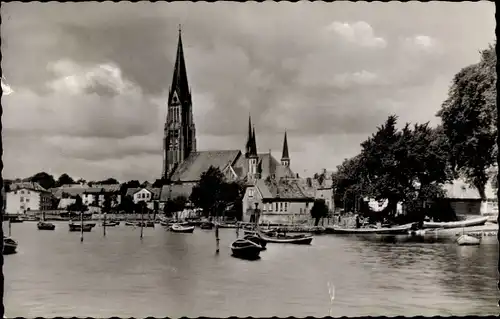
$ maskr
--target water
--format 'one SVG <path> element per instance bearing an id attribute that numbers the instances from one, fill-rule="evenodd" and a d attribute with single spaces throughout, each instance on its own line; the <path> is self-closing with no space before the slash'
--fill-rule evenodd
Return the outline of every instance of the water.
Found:
<path id="1" fill-rule="evenodd" d="M 453 244 L 386 244 L 360 240 L 352 237 L 317 236 L 311 246 L 269 244 L 258 261 L 245 261 L 231 257 L 229 246 L 236 236 L 234 229 L 220 229 L 220 254 L 215 254 L 215 237 L 213 231 L 197 230 L 192 234 L 179 234 L 167 232 L 159 224 L 155 229 L 145 228 L 142 242 L 139 229 L 122 225 L 107 229 L 107 236 L 103 237 L 102 227 L 97 226 L 80 241 L 80 233 L 69 233 L 67 223 L 57 223 L 56 231 L 37 231 L 35 223 L 26 222 L 21 224 L 12 224 L 12 237 L 19 241 L 19 253 L 5 256 L 4 274 L 6 278 L 4 303 L 7 317 L 64 316 L 118 317 L 243 316 L 327 316 L 330 308 L 328 281 L 335 286 L 335 297 L 331 309 L 331 316 L 398 315 L 498 315 L 496 281 L 497 245 L 484 245 L 477 247 L 460 247 Z"/>

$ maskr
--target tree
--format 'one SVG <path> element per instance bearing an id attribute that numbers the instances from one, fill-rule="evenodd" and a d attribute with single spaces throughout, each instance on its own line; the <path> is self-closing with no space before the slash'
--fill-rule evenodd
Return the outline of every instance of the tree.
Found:
<path id="1" fill-rule="evenodd" d="M 32 182 L 37 183 L 41 186 L 46 189 L 54 188 L 56 183 L 53 176 L 45 172 L 40 172 L 28 178 L 28 181 Z"/>
<path id="2" fill-rule="evenodd" d="M 68 174 L 64 173 L 63 173 L 58 179 L 56 183 L 56 187 L 59 187 L 63 185 L 71 184 L 75 184 L 75 182 Z"/>
<path id="3" fill-rule="evenodd" d="M 126 182 L 121 185 L 120 188 L 120 194 L 123 196 L 125 196 L 128 189 L 131 188 L 139 188 L 140 186 L 140 182 L 137 180 L 132 180 L 127 182 Z"/>
<path id="4" fill-rule="evenodd" d="M 68 206 L 68 211 L 73 212 L 83 212 L 87 210 L 87 206 L 84 205 L 82 199 L 80 195 L 76 195 L 75 200 L 76 201 Z"/>
<path id="5" fill-rule="evenodd" d="M 173 216 L 173 214 L 184 210 L 188 201 L 187 197 L 180 195 L 182 196 L 178 196 L 173 199 L 169 199 L 166 204 L 164 209 L 166 214 L 169 216 Z"/>
<path id="6" fill-rule="evenodd" d="M 128 214 L 133 213 L 135 210 L 135 204 L 130 196 L 123 196 L 118 208 L 121 211 L 123 211 Z"/>
<path id="7" fill-rule="evenodd" d="M 152 185 L 153 188 L 160 188 L 166 184 L 166 181 L 163 179 L 156 179 L 154 183 Z"/>
<path id="8" fill-rule="evenodd" d="M 222 200 L 222 189 L 224 182 L 224 174 L 217 168 L 210 166 L 207 171 L 203 172 L 198 183 L 193 188 L 190 197 L 190 201 L 196 206 L 202 208 L 205 216 L 215 216 Z"/>
<path id="9" fill-rule="evenodd" d="M 106 185 L 112 185 L 119 184 L 119 181 L 113 178 L 109 178 L 98 182 L 95 182 L 95 184 Z"/>
<path id="10" fill-rule="evenodd" d="M 105 194 L 104 197 L 103 205 L 103 209 L 104 213 L 109 213 L 111 209 L 112 203 L 111 196 L 109 194 Z"/>
<path id="11" fill-rule="evenodd" d="M 441 119 L 444 132 L 448 140 L 450 151 L 450 162 L 454 172 L 465 177 L 466 181 L 471 185 L 477 188 L 482 198 L 485 199 L 485 186 L 488 181 L 487 169 L 494 164 L 499 149 L 495 146 L 497 131 L 496 80 L 496 55 L 494 47 L 490 45 L 488 49 L 481 52 L 481 59 L 479 63 L 467 66 L 455 75 L 448 93 L 448 97 L 443 103 L 440 110 L 437 114 Z"/>
<path id="12" fill-rule="evenodd" d="M 328 216 L 328 212 L 329 212 L 328 208 L 324 200 L 322 199 L 316 199 L 312 207 L 310 212 L 313 219 L 314 217 L 315 221 L 315 226 L 318 226 L 320 219 Z"/>

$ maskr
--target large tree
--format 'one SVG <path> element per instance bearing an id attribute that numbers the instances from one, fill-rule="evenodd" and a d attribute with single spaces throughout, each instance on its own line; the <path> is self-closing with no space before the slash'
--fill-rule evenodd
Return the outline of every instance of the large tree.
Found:
<path id="1" fill-rule="evenodd" d="M 316 199 L 312 207 L 310 212 L 311 216 L 315 219 L 315 226 L 318 226 L 320 219 L 323 218 L 327 217 L 329 211 L 327 206 L 324 200 L 322 199 Z"/>
<path id="2" fill-rule="evenodd" d="M 95 184 L 108 185 L 112 185 L 119 184 L 119 181 L 113 178 L 108 178 L 106 179 L 101 181 L 95 182 Z"/>
<path id="3" fill-rule="evenodd" d="M 39 184 L 41 186 L 46 189 L 49 189 L 55 187 L 56 183 L 53 176 L 45 172 L 41 172 L 34 175 L 27 179 L 31 182 L 35 182 Z"/>
<path id="4" fill-rule="evenodd" d="M 184 210 L 188 201 L 188 199 L 184 196 L 178 196 L 176 197 L 168 200 L 164 208 L 164 212 L 170 217 L 174 215 L 174 213 L 176 213 Z"/>
<path id="5" fill-rule="evenodd" d="M 441 119 L 444 132 L 449 142 L 450 154 L 450 162 L 455 173 L 464 176 L 469 184 L 477 188 L 482 198 L 485 198 L 485 186 L 489 179 L 487 171 L 495 162 L 498 150 L 496 145 L 497 125 L 496 86 L 496 55 L 494 47 L 490 45 L 488 49 L 481 52 L 481 62 L 466 67 L 456 74 L 448 93 L 448 97 L 442 105 L 441 109 L 437 114 Z"/>
<path id="6" fill-rule="evenodd" d="M 64 173 L 57 179 L 56 186 L 59 187 L 63 185 L 71 184 L 75 184 L 76 183 L 68 174 Z"/>
<path id="7" fill-rule="evenodd" d="M 212 216 L 216 215 L 218 209 L 222 198 L 222 189 L 224 182 L 224 175 L 218 168 L 211 166 L 204 172 L 203 172 L 198 183 L 193 188 L 190 197 L 190 201 L 196 206 L 202 208 L 205 216 Z"/>

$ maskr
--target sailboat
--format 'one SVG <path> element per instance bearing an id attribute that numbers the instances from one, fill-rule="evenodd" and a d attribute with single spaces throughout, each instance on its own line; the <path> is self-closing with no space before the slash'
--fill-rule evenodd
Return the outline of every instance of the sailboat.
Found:
<path id="1" fill-rule="evenodd" d="M 457 244 L 460 246 L 467 246 L 480 245 L 481 241 L 481 238 L 477 238 L 477 237 L 466 234 L 464 228 L 462 230 L 462 235 L 458 238 L 457 239 Z"/>

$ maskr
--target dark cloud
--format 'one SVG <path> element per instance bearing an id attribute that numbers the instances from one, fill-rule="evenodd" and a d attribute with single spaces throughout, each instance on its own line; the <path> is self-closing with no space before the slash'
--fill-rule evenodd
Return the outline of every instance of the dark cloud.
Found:
<path id="1" fill-rule="evenodd" d="M 103 172 L 108 165 L 127 165 L 115 158 L 140 158 L 147 161 L 162 162 L 156 147 L 161 147 L 162 125 L 165 114 L 165 95 L 170 84 L 177 43 L 178 24 L 183 23 L 183 39 L 189 80 L 194 98 L 194 112 L 200 141 L 207 141 L 200 148 L 231 148 L 244 143 L 248 113 L 252 113 L 262 147 L 281 148 L 279 140 L 267 143 L 286 129 L 293 135 L 296 149 L 322 153 L 322 166 L 333 168 L 338 161 L 354 152 L 346 138 L 350 136 L 357 150 L 362 136 L 367 136 L 391 114 L 397 113 L 403 121 L 432 119 L 446 95 L 448 83 L 460 68 L 478 60 L 478 51 L 494 39 L 493 3 L 333 3 L 268 3 L 264 4 L 208 3 L 146 3 L 91 3 L 71 4 L 9 3 L 2 6 L 2 68 L 16 93 L 2 101 L 5 105 L 4 124 L 6 134 L 19 139 L 34 134 L 48 138 L 65 135 L 82 150 L 66 151 L 64 157 L 81 159 L 81 169 L 91 160 L 93 172 Z M 122 150 L 110 146 L 141 135 L 156 140 L 145 150 L 134 144 L 126 144 Z M 316 144 L 316 151 L 300 144 L 319 136 L 325 145 Z M 343 145 L 331 154 L 326 145 Z M 85 146 L 85 139 L 96 143 L 93 148 Z M 11 162 L 12 170 L 22 170 L 19 165 Z M 5 149 L 12 152 L 17 145 L 9 144 Z M 100 138 L 106 140 L 106 145 L 96 141 Z M 296 165 L 310 165 L 297 160 Z"/>

